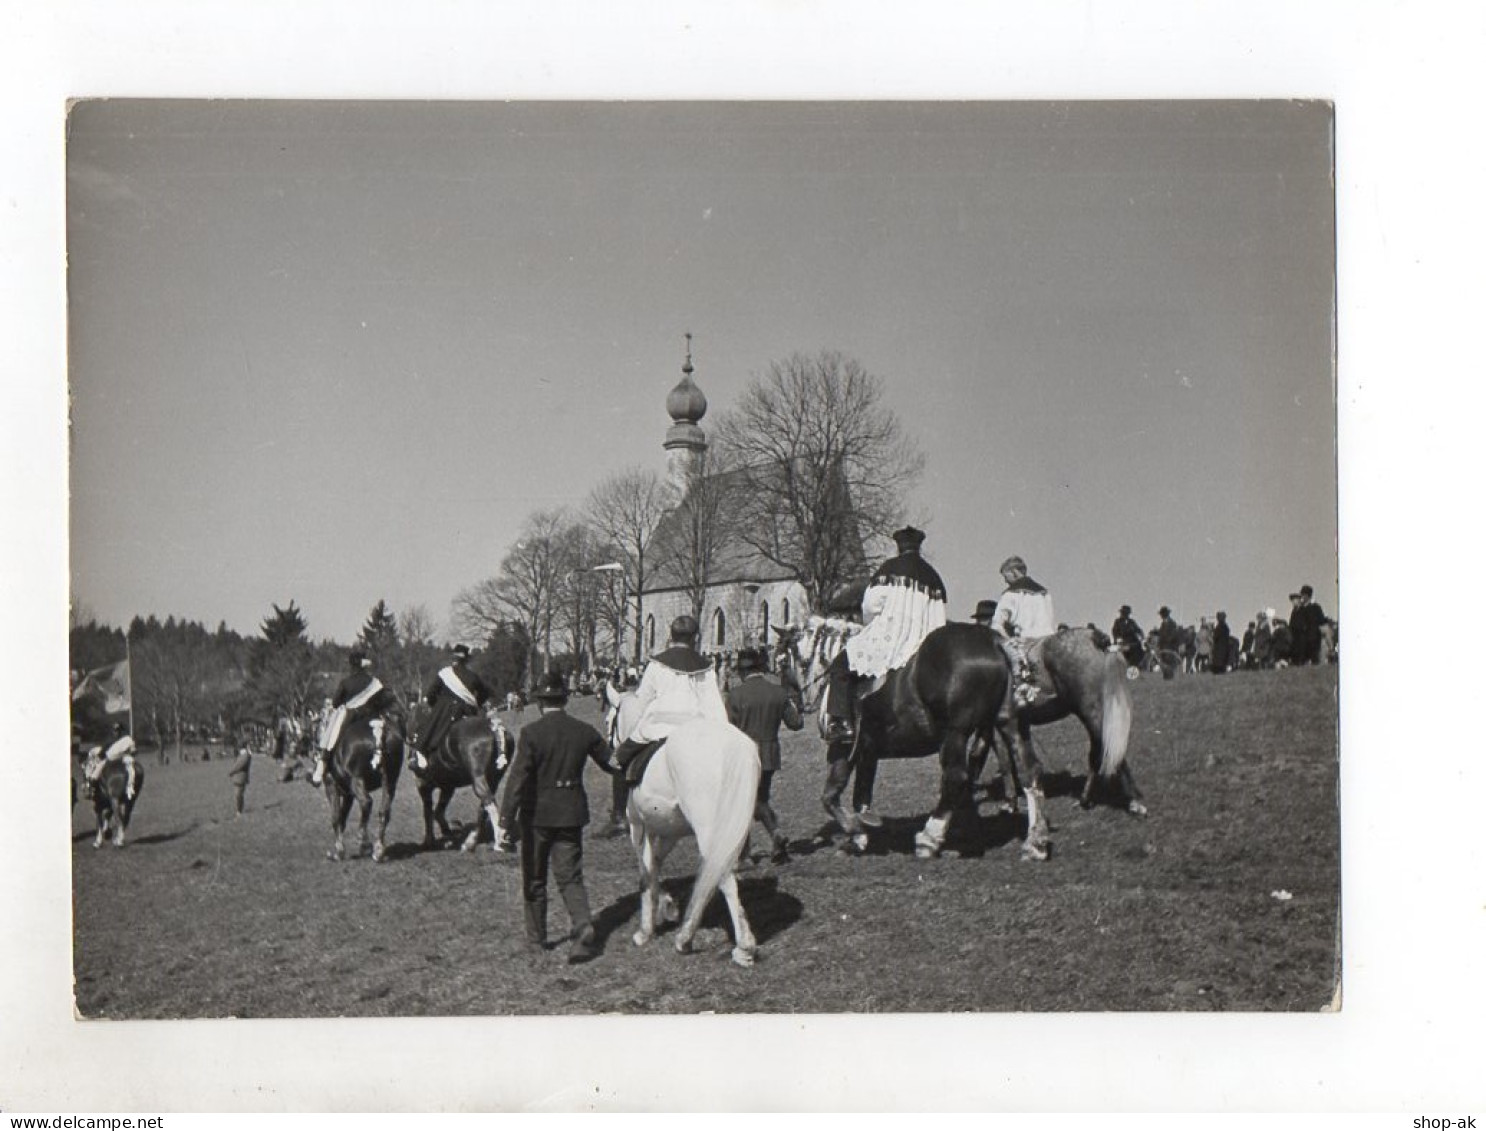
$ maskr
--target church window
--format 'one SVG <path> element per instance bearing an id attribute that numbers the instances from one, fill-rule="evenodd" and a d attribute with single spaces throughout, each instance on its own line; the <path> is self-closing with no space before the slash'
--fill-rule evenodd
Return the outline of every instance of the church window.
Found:
<path id="1" fill-rule="evenodd" d="M 655 640 L 655 619 L 653 614 L 649 614 L 646 619 L 646 648 L 647 652 L 654 652 Z"/>
<path id="2" fill-rule="evenodd" d="M 716 612 L 714 619 L 714 646 L 720 648 L 726 646 L 726 617 L 724 612 L 720 607 Z"/>
<path id="3" fill-rule="evenodd" d="M 791 623 L 790 614 L 790 603 L 788 598 L 783 598 L 781 604 L 781 619 L 783 624 L 787 626 Z"/>
<path id="4" fill-rule="evenodd" d="M 766 646 L 768 642 L 770 626 L 770 610 L 767 600 L 761 603 L 761 640 Z"/>

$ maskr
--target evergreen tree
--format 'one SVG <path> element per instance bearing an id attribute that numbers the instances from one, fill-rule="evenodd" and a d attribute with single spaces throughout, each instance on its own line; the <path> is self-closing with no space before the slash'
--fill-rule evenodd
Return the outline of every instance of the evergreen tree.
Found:
<path id="1" fill-rule="evenodd" d="M 388 608 L 385 600 L 379 599 L 372 609 L 358 637 L 358 643 L 363 646 L 374 661 L 378 669 L 386 669 L 395 660 L 399 644 L 399 636 L 396 618 Z"/>

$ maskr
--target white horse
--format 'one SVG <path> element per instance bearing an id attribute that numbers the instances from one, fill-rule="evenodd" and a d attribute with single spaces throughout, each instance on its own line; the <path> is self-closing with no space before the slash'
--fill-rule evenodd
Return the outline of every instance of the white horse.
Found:
<path id="1" fill-rule="evenodd" d="M 627 807 L 630 835 L 640 866 L 641 925 L 632 940 L 639 947 L 653 939 L 658 921 L 672 922 L 679 918 L 674 901 L 660 890 L 660 871 L 666 856 L 687 836 L 695 836 L 701 861 L 675 946 L 678 953 L 689 953 L 703 914 L 714 892 L 721 890 L 734 927 L 733 962 L 751 967 L 758 946 L 741 904 L 735 869 L 751 828 L 760 773 L 757 747 L 749 737 L 731 724 L 698 718 L 677 728 L 651 760 L 640 783 L 630 789 Z M 617 698 L 614 736 L 622 742 L 638 721 L 638 703 L 632 692 Z"/>

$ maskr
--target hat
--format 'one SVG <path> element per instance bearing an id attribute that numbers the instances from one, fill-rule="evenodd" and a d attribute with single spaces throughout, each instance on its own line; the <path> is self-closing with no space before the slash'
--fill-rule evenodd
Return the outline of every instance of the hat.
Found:
<path id="1" fill-rule="evenodd" d="M 683 614 L 672 621 L 670 627 L 670 640 L 675 641 L 694 641 L 700 636 L 700 626 L 695 618 L 687 614 Z"/>
<path id="2" fill-rule="evenodd" d="M 892 536 L 900 552 L 905 552 L 916 549 L 923 543 L 926 537 L 924 532 L 910 525 L 894 532 Z"/>
<path id="3" fill-rule="evenodd" d="M 763 657 L 758 649 L 747 648 L 738 652 L 735 664 L 735 669 L 739 674 L 744 673 L 758 671 L 763 668 Z"/>
<path id="4" fill-rule="evenodd" d="M 1302 586 L 1300 590 L 1300 595 L 1305 598 L 1310 598 L 1313 594 L 1313 590 L 1311 586 L 1307 584 Z"/>
<path id="5" fill-rule="evenodd" d="M 471 654 L 471 649 L 466 645 L 461 643 L 454 646 L 451 650 L 452 654 L 462 659 L 468 660 Z"/>
<path id="6" fill-rule="evenodd" d="M 1162 605 L 1158 611 L 1158 615 L 1164 617 L 1170 615 L 1171 610 L 1168 606 Z"/>
<path id="7" fill-rule="evenodd" d="M 982 599 L 977 604 L 971 619 L 977 622 L 988 621 L 993 617 L 997 608 L 997 601 L 990 599 Z"/>
<path id="8" fill-rule="evenodd" d="M 1120 606 L 1119 613 L 1123 616 L 1131 615 L 1132 609 L 1128 604 Z"/>
<path id="9" fill-rule="evenodd" d="M 1226 611 L 1219 610 L 1215 615 L 1218 620 L 1226 620 Z"/>
<path id="10" fill-rule="evenodd" d="M 998 570 L 1003 574 L 1013 569 L 1021 571 L 1025 573 L 1027 568 L 1025 563 L 1020 556 L 1014 555 L 1004 560 Z"/>
<path id="11" fill-rule="evenodd" d="M 830 595 L 826 604 L 827 615 L 838 616 L 850 616 L 858 614 L 861 610 L 862 601 L 865 594 L 866 586 L 858 581 L 837 586 Z"/>
<path id="12" fill-rule="evenodd" d="M 1292 601 L 1296 601 L 1301 599 L 1301 594 L 1298 592 L 1293 592 L 1288 595 L 1288 599 Z"/>
<path id="13" fill-rule="evenodd" d="M 566 702 L 569 696 L 567 683 L 562 673 L 556 670 L 545 673 L 533 693 L 534 697 L 541 702 Z"/>
<path id="14" fill-rule="evenodd" d="M 351 667 L 358 668 L 370 665 L 370 661 L 368 655 L 363 649 L 357 648 L 352 650 L 349 655 L 349 662 Z"/>

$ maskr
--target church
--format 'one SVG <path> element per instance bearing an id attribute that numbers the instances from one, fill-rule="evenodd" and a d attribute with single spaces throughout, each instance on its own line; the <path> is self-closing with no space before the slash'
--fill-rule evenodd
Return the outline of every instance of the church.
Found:
<path id="1" fill-rule="evenodd" d="M 788 569 L 762 555 L 730 532 L 723 517 L 721 534 L 710 560 L 700 623 L 699 650 L 712 655 L 727 655 L 743 648 L 767 645 L 772 639 L 771 628 L 799 622 L 810 610 L 805 588 Z M 701 423 L 708 409 L 708 400 L 694 379 L 690 345 L 691 334 L 687 334 L 687 352 L 680 381 L 666 396 L 665 407 L 671 421 L 663 442 L 667 462 L 665 483 L 673 505 L 659 525 L 652 543 L 663 546 L 680 520 L 682 503 L 694 492 L 708 484 L 707 439 Z M 643 610 L 641 654 L 645 657 L 666 647 L 670 622 L 677 616 L 692 613 L 692 587 L 674 561 L 663 560 L 646 581 L 641 596 Z"/>

